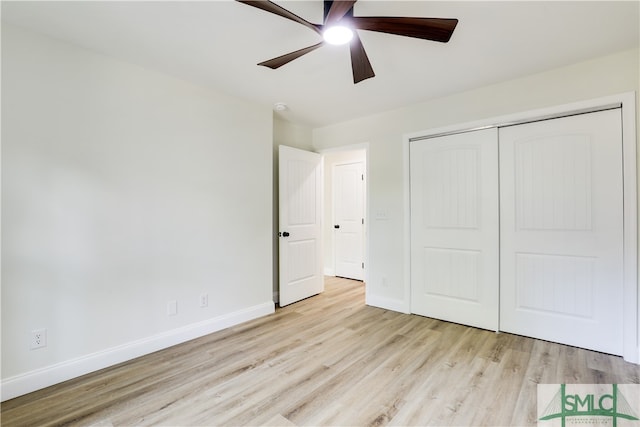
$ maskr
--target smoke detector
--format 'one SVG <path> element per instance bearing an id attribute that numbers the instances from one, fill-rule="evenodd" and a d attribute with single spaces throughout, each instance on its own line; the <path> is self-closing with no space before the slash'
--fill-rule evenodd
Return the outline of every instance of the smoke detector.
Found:
<path id="1" fill-rule="evenodd" d="M 285 103 L 281 102 L 279 102 L 274 104 L 274 108 L 275 110 L 280 112 L 285 111 L 289 108 L 288 107 Z"/>

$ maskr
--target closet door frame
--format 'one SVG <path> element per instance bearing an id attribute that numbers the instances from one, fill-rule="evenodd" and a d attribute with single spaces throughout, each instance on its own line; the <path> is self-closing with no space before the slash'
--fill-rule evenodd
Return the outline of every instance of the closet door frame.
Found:
<path id="1" fill-rule="evenodd" d="M 638 252 L 637 177 L 636 92 L 629 92 L 615 95 L 584 101 L 470 122 L 403 135 L 404 186 L 404 245 L 405 249 L 404 266 L 404 312 L 410 312 L 411 302 L 411 229 L 410 204 L 410 143 L 414 141 L 470 131 L 524 123 L 585 113 L 620 107 L 622 116 L 623 162 L 623 224 L 624 228 L 623 283 L 624 304 L 623 308 L 623 356 L 625 360 L 636 364 L 640 363 L 640 318 L 638 311 L 640 305 L 638 287 Z"/>

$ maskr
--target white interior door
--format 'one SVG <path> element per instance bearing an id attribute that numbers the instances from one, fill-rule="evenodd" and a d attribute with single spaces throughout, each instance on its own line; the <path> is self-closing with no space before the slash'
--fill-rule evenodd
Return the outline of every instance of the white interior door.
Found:
<path id="1" fill-rule="evenodd" d="M 364 279 L 363 249 L 364 245 L 364 166 L 362 162 L 347 164 L 335 165 L 333 169 L 333 188 L 335 260 L 335 275 L 342 277 L 360 280 Z"/>
<path id="2" fill-rule="evenodd" d="M 501 207 L 501 330 L 619 355 L 623 352 L 623 276 L 623 217 L 621 112 L 617 109 L 509 127 L 500 129 Z"/>
<path id="3" fill-rule="evenodd" d="M 279 150 L 279 268 L 280 272 L 279 285 L 279 305 L 284 306 L 319 293 L 324 290 L 322 239 L 322 157 L 318 154 L 280 145 Z"/>
<path id="4" fill-rule="evenodd" d="M 411 142 L 410 151 L 411 214 L 411 311 L 417 314 L 492 330 L 498 329 L 498 261 L 498 172 L 497 131 L 496 128 Z"/>

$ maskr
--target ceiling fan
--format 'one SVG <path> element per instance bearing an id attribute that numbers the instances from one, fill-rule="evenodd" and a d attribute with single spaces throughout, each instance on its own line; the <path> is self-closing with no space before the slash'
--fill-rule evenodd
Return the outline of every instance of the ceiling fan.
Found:
<path id="1" fill-rule="evenodd" d="M 298 16 L 284 8 L 268 0 L 249 1 L 237 0 L 236 1 L 255 7 L 301 24 L 322 36 L 324 40 L 317 44 L 259 63 L 258 65 L 276 69 L 322 46 L 326 43 L 337 44 L 343 44 L 350 43 L 351 60 L 354 84 L 375 76 L 373 69 L 358 34 L 355 30 L 367 30 L 447 43 L 449 41 L 458 22 L 457 19 L 407 17 L 361 17 L 353 16 L 353 6 L 357 0 L 348 1 L 344 0 L 324 0 L 324 24 L 314 24 Z"/>

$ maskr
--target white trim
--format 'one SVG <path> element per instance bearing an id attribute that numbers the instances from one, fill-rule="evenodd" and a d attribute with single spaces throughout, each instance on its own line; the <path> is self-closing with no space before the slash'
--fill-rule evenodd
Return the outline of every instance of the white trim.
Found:
<path id="1" fill-rule="evenodd" d="M 410 137 L 405 137 L 403 141 L 403 160 L 404 164 L 403 173 L 403 180 L 404 186 L 403 190 L 404 222 L 403 231 L 405 236 L 404 243 L 404 264 L 403 268 L 404 272 L 403 295 L 404 303 L 404 310 L 400 311 L 407 313 L 411 313 L 411 227 L 410 171 Z"/>
<path id="2" fill-rule="evenodd" d="M 637 314 L 640 303 L 638 296 L 638 272 L 637 257 L 638 253 L 637 224 L 637 159 L 636 146 L 637 142 L 636 125 L 636 95 L 633 91 L 620 96 L 622 105 L 623 170 L 623 198 L 624 208 L 623 212 L 624 246 L 624 295 L 623 318 L 623 333 L 624 341 L 623 356 L 626 361 L 638 364 L 640 360 L 640 319 Z"/>
<path id="3" fill-rule="evenodd" d="M 368 294 L 366 297 L 365 303 L 370 306 L 376 307 L 393 311 L 409 314 L 410 312 L 407 305 L 405 300 L 394 299 L 383 297 L 376 295 Z"/>
<path id="4" fill-rule="evenodd" d="M 367 150 L 369 149 L 369 142 L 362 142 L 364 143 L 359 143 L 339 146 L 335 147 L 325 148 L 318 150 L 317 153 L 323 155 L 329 153 L 333 153 L 345 151 Z"/>
<path id="5" fill-rule="evenodd" d="M 364 260 L 365 265 L 364 272 L 365 294 L 365 302 L 371 295 L 371 287 L 369 283 L 370 271 L 371 271 L 369 262 L 370 258 L 371 235 L 370 231 L 371 217 L 370 205 L 371 201 L 370 192 L 370 155 L 369 142 L 364 144 L 365 152 L 365 231 L 365 237 Z"/>
<path id="6" fill-rule="evenodd" d="M 410 250 L 411 246 L 409 155 L 411 141 L 442 134 L 455 133 L 490 127 L 503 127 L 514 123 L 541 120 L 609 108 L 618 104 L 622 109 L 624 206 L 623 210 L 624 220 L 624 280 L 623 335 L 624 343 L 623 356 L 625 360 L 634 363 L 640 363 L 640 317 L 637 312 L 640 305 L 640 297 L 638 288 L 637 184 L 637 161 L 636 146 L 637 142 L 636 125 L 636 92 L 628 92 L 609 96 L 557 106 L 539 109 L 422 131 L 404 135 L 403 140 L 405 225 L 404 230 L 404 267 L 405 277 L 404 292 L 406 305 L 410 306 L 411 277 Z"/>
<path id="7" fill-rule="evenodd" d="M 1 402 L 22 395 L 120 363 L 186 342 L 241 323 L 274 313 L 275 309 L 273 301 L 269 301 L 258 305 L 172 330 L 66 361 L 1 380 Z"/>

